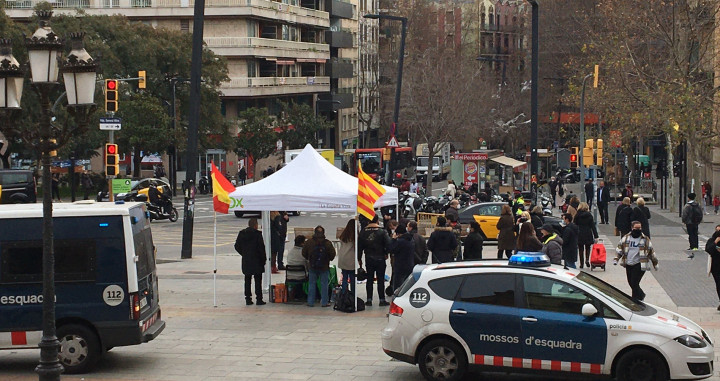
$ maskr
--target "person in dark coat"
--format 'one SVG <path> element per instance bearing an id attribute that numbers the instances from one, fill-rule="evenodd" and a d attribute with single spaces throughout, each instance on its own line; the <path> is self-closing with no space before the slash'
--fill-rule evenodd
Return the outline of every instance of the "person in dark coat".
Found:
<path id="1" fill-rule="evenodd" d="M 280 212 L 271 212 L 271 247 L 272 273 L 276 273 L 280 270 L 286 270 L 283 261 L 283 257 L 285 249 L 285 243 L 287 235 L 287 224 L 289 220 L 289 215 L 285 211 Z"/>
<path id="2" fill-rule="evenodd" d="M 584 187 L 587 202 L 590 208 L 592 208 L 592 206 L 594 195 L 594 186 L 592 178 L 588 178 L 590 179 L 587 179 L 587 182 Z"/>
<path id="3" fill-rule="evenodd" d="M 597 200 L 596 200 L 601 222 L 603 224 L 609 224 L 609 218 L 608 207 L 610 199 L 610 191 L 605 185 L 605 181 L 600 181 L 598 190 L 597 191 Z"/>
<path id="4" fill-rule="evenodd" d="M 238 178 L 240 181 L 240 185 L 245 185 L 245 184 L 247 177 L 247 172 L 244 166 L 239 170 L 238 174 Z"/>
<path id="5" fill-rule="evenodd" d="M 578 241 L 580 268 L 584 268 L 584 265 L 589 267 L 590 258 L 592 246 L 596 241 L 598 234 L 593 216 L 590 213 L 588 204 L 583 202 L 579 205 L 577 214 L 575 216 L 573 222 L 577 225 L 579 230 Z"/>
<path id="6" fill-rule="evenodd" d="M 373 285 L 372 279 L 377 279 L 377 289 L 380 306 L 386 306 L 390 304 L 385 300 L 385 280 L 386 260 L 388 256 L 388 250 L 391 240 L 385 229 L 380 228 L 378 215 L 376 213 L 370 222 L 361 232 L 358 237 L 358 260 L 361 267 L 363 263 L 362 257 L 364 252 L 365 262 L 365 267 L 369 281 L 366 283 L 367 299 L 365 303 L 368 307 L 372 305 Z"/>
<path id="7" fill-rule="evenodd" d="M 484 241 L 481 233 L 481 229 L 480 225 L 475 221 L 471 221 L 469 229 L 469 234 L 465 237 L 464 246 L 463 258 L 465 261 L 480 260 L 482 259 L 483 243 Z"/>
<path id="8" fill-rule="evenodd" d="M 531 220 L 530 220 L 536 231 L 536 236 L 540 236 L 539 232 L 544 224 L 545 220 L 542 209 L 540 206 L 535 206 L 532 210 L 530 214 L 531 218 Z"/>
<path id="9" fill-rule="evenodd" d="M 516 247 L 518 252 L 538 252 L 542 251 L 543 246 L 537 237 L 534 226 L 531 222 L 524 222 L 520 227 Z"/>
<path id="10" fill-rule="evenodd" d="M 715 282 L 716 288 L 716 292 L 720 300 L 720 249 L 719 251 L 720 243 L 720 225 L 715 226 L 715 231 L 712 236 L 707 242 L 705 247 L 705 251 L 710 255 L 711 260 L 710 275 L 712 275 Z M 720 311 L 720 304 L 717 308 L 718 311 Z"/>
<path id="11" fill-rule="evenodd" d="M 309 261 L 308 266 L 308 294 L 307 305 L 313 308 L 316 298 L 317 280 L 320 280 L 321 307 L 329 307 L 329 263 L 336 257 L 336 252 L 332 242 L 325 238 L 325 228 L 319 225 L 314 230 L 313 237 L 306 241 L 302 250 L 302 256 Z M 317 263 L 315 259 L 317 258 L 316 247 L 323 249 L 325 254 L 321 259 L 320 263 Z"/>
<path id="12" fill-rule="evenodd" d="M 576 263 L 578 256 L 578 245 L 579 227 L 573 222 L 572 215 L 565 213 L 562 216 L 565 223 L 565 226 L 562 231 L 562 238 L 563 242 L 562 247 L 562 258 L 565 265 L 569 268 L 576 268 Z"/>
<path id="13" fill-rule="evenodd" d="M 411 221 L 406 224 L 406 229 L 409 233 L 413 235 L 414 246 L 415 254 L 415 264 L 426 264 L 429 254 L 426 243 L 425 238 L 420 235 L 418 231 L 418 226 L 416 221 Z"/>
<path id="14" fill-rule="evenodd" d="M 631 199 L 628 197 L 624 197 L 621 203 L 618 207 L 616 211 L 615 222 L 615 226 L 620 233 L 621 238 L 622 237 L 628 234 L 631 230 L 632 214 Z"/>
<path id="15" fill-rule="evenodd" d="M 455 248 L 459 245 L 451 227 L 446 227 L 447 221 L 445 217 L 439 216 L 437 219 L 436 227 L 428 240 L 427 245 L 428 249 L 432 252 L 432 263 L 440 263 L 451 262 L 454 260 L 453 256 Z"/>
<path id="16" fill-rule="evenodd" d="M 503 259 L 503 251 L 509 259 L 515 246 L 514 218 L 512 214 L 512 208 L 508 205 L 503 205 L 500 218 L 495 226 L 499 230 L 498 241 L 498 250 L 497 259 Z"/>
<path id="17" fill-rule="evenodd" d="M 93 187 L 93 182 L 88 172 L 89 171 L 84 171 L 81 176 L 81 185 L 83 189 L 84 193 L 84 200 L 88 200 L 89 196 L 90 193 Z"/>
<path id="18" fill-rule="evenodd" d="M 392 274 L 391 285 L 393 292 L 399 288 L 405 280 L 412 272 L 415 262 L 415 250 L 413 238 L 413 234 L 407 232 L 405 226 L 399 225 L 396 229 L 388 251 L 393 255 Z"/>
<path id="19" fill-rule="evenodd" d="M 636 202 L 636 206 L 632 209 L 631 220 L 640 222 L 642 226 L 642 233 L 648 237 L 651 237 L 649 230 L 649 220 L 651 216 L 649 209 L 645 205 L 645 200 L 641 197 L 639 197 Z"/>
<path id="20" fill-rule="evenodd" d="M 546 224 L 540 229 L 543 235 L 541 240 L 544 245 L 542 249 L 543 253 L 548 256 L 552 264 L 561 264 L 562 258 L 562 246 L 563 242 L 561 237 L 557 233 L 554 228 L 551 224 Z"/>
<path id="21" fill-rule="evenodd" d="M 256 218 L 251 218 L 248 223 L 248 228 L 239 232 L 235 244 L 235 249 L 242 257 L 242 269 L 245 279 L 245 293 L 246 305 L 252 305 L 251 280 L 253 277 L 255 281 L 255 293 L 257 305 L 264 305 L 262 290 L 262 275 L 267 259 L 265 253 L 265 247 L 262 234 L 258 229 L 258 223 Z"/>

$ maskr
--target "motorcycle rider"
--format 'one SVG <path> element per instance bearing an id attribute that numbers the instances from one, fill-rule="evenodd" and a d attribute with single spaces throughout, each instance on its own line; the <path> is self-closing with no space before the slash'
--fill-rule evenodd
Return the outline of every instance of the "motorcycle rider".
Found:
<path id="1" fill-rule="evenodd" d="M 159 190 L 155 182 L 151 182 L 148 191 L 148 198 L 150 203 L 155 206 L 159 208 L 160 212 L 164 214 L 169 214 L 168 206 L 169 203 L 171 207 L 170 198 Z"/>

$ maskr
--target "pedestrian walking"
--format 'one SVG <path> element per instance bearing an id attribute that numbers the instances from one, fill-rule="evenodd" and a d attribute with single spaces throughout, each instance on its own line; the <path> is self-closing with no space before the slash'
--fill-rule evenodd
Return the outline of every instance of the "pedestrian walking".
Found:
<path id="1" fill-rule="evenodd" d="M 615 226 L 618 231 L 620 236 L 624 236 L 630 232 L 632 219 L 631 218 L 632 214 L 631 199 L 628 197 L 624 197 L 621 203 L 618 207 L 616 211 L 615 222 Z"/>
<path id="2" fill-rule="evenodd" d="M 587 203 L 590 209 L 592 209 L 593 200 L 595 191 L 594 188 L 594 184 L 592 178 L 589 178 L 586 183 L 584 187 L 584 189 L 586 196 Z"/>
<path id="3" fill-rule="evenodd" d="M 246 167 L 241 167 L 238 173 L 238 178 L 240 182 L 240 185 L 245 185 L 245 184 L 247 177 L 247 172 L 245 168 Z"/>
<path id="4" fill-rule="evenodd" d="M 552 175 L 551 179 L 548 184 L 549 189 L 551 196 L 551 200 L 553 209 L 556 205 L 556 201 L 557 187 L 558 183 L 555 177 L 553 176 Z"/>
<path id="5" fill-rule="evenodd" d="M 622 237 L 616 249 L 616 257 L 613 262 L 614 266 L 620 261 L 621 266 L 625 267 L 627 280 L 632 292 L 632 297 L 640 301 L 644 300 L 646 295 L 640 286 L 640 283 L 645 271 L 650 270 L 650 264 L 657 270 L 659 266 L 649 237 L 642 233 L 642 224 L 638 221 L 633 221 L 631 225 L 632 229 L 630 233 Z"/>
<path id="6" fill-rule="evenodd" d="M 325 238 L 325 229 L 319 224 L 314 230 L 313 237 L 307 240 L 303 246 L 302 255 L 308 262 L 308 291 L 307 306 L 313 307 L 316 300 L 317 281 L 320 280 L 320 285 L 321 307 L 329 307 L 329 263 L 337 256 L 332 242 Z"/>
<path id="7" fill-rule="evenodd" d="M 520 225 L 519 233 L 517 239 L 516 248 L 517 252 L 541 252 L 543 248 L 543 244 L 538 240 L 535 229 L 531 222 L 525 222 Z"/>
<path id="8" fill-rule="evenodd" d="M 425 239 L 418 231 L 418 226 L 416 221 L 409 221 L 406 226 L 407 231 L 413 235 L 414 246 L 415 252 L 415 264 L 427 264 L 427 260 L 429 256 L 429 253 Z"/>
<path id="9" fill-rule="evenodd" d="M 377 213 L 368 225 L 363 229 L 358 238 L 358 259 L 361 267 L 363 263 L 362 257 L 364 253 L 365 267 L 368 278 L 366 285 L 367 297 L 365 304 L 368 306 L 372 306 L 373 290 L 373 279 L 377 279 L 377 289 L 380 306 L 385 306 L 390 304 L 386 302 L 384 293 L 385 285 L 385 279 L 386 261 L 388 257 L 388 250 L 391 240 L 386 230 L 380 227 L 378 223 L 379 219 Z"/>
<path id="10" fill-rule="evenodd" d="M 354 301 L 355 299 L 356 278 L 355 257 L 355 243 L 356 227 L 354 219 L 350 219 L 338 238 L 340 242 L 340 246 L 337 253 L 338 261 L 338 267 L 341 271 L 342 280 L 341 284 L 343 294 L 344 293 L 350 291 Z"/>
<path id="11" fill-rule="evenodd" d="M 570 198 L 568 203 L 569 205 L 566 212 L 571 214 L 574 218 L 577 213 L 577 210 L 580 204 L 580 201 L 578 197 L 574 195 L 573 194 Z"/>
<path id="12" fill-rule="evenodd" d="M 274 274 L 280 272 L 277 270 L 286 270 L 283 261 L 283 257 L 285 249 L 285 243 L 287 235 L 287 224 L 289 221 L 289 217 L 287 213 L 283 211 L 281 212 L 272 211 L 270 215 L 271 221 L 271 272 Z"/>
<path id="13" fill-rule="evenodd" d="M 255 285 L 255 295 L 257 305 L 264 305 L 262 290 L 262 276 L 266 262 L 265 247 L 262 234 L 258 229 L 258 222 L 256 218 L 251 218 L 248 222 L 248 227 L 239 232 L 234 246 L 235 250 L 242 256 L 242 270 L 245 280 L 244 292 L 245 292 L 246 305 L 252 305 L 251 281 L 254 277 Z"/>
<path id="14" fill-rule="evenodd" d="M 698 203 L 695 201 L 696 195 L 695 193 L 689 193 L 687 196 L 688 200 L 682 212 L 682 221 L 686 226 L 688 236 L 689 246 L 688 250 L 693 251 L 698 250 L 698 225 L 702 222 L 703 218 L 702 210 Z M 690 258 L 694 257 L 692 251 L 689 255 Z"/>
<path id="15" fill-rule="evenodd" d="M 713 199 L 713 203 L 715 215 L 718 215 L 718 212 L 720 208 L 720 195 L 716 194 Z"/>
<path id="16" fill-rule="evenodd" d="M 543 236 L 541 240 L 543 244 L 542 252 L 547 255 L 550 260 L 551 264 L 561 264 L 562 258 L 562 246 L 563 242 L 561 237 L 558 235 L 552 225 L 547 222 L 541 229 Z"/>
<path id="17" fill-rule="evenodd" d="M 609 224 L 609 217 L 608 208 L 610 200 L 610 192 L 605 185 L 605 181 L 600 181 L 599 186 L 597 193 L 597 197 L 596 201 L 600 217 L 601 224 Z"/>
<path id="18" fill-rule="evenodd" d="M 562 260 L 564 261 L 564 265 L 569 268 L 576 268 L 576 262 L 578 258 L 578 243 L 579 229 L 577 225 L 573 222 L 572 217 L 569 213 L 564 213 L 562 216 L 565 226 L 563 229 L 561 237 L 563 241 L 562 248 Z"/>
<path id="19" fill-rule="evenodd" d="M 623 189 L 621 193 L 621 197 L 625 198 L 626 197 L 630 198 L 632 201 L 633 197 L 633 192 L 631 184 L 627 183 L 625 189 Z"/>
<path id="20" fill-rule="evenodd" d="M 584 266 L 590 267 L 590 260 L 592 245 L 597 242 L 598 234 L 593 216 L 589 211 L 588 203 L 579 203 L 578 211 L 573 220 L 579 230 L 578 235 L 579 267 L 584 269 Z"/>
<path id="21" fill-rule="evenodd" d="M 448 180 L 448 184 L 446 189 L 445 191 L 445 195 L 449 195 L 450 199 L 455 199 L 456 194 L 457 192 L 457 188 L 453 180 L 451 179 L 452 180 Z"/>
<path id="22" fill-rule="evenodd" d="M 89 199 L 89 195 L 93 187 L 93 182 L 87 170 L 82 173 L 81 178 L 81 185 L 83 189 L 84 193 L 84 200 L 88 200 Z"/>
<path id="23" fill-rule="evenodd" d="M 636 206 L 632 209 L 631 220 L 634 221 L 640 221 L 642 225 L 643 234 L 650 237 L 649 224 L 649 220 L 651 216 L 649 209 L 645 205 L 645 201 L 643 197 L 639 197 L 636 202 Z"/>
<path id="24" fill-rule="evenodd" d="M 509 259 L 515 247 L 514 219 L 512 215 L 512 208 L 508 205 L 503 205 L 501 211 L 501 215 L 495 227 L 499 230 L 498 239 L 498 251 L 497 258 L 502 260 L 504 252 Z"/>
<path id="25" fill-rule="evenodd" d="M 60 178 L 58 173 L 54 173 L 52 176 L 52 180 L 51 187 L 52 194 L 51 199 L 55 199 L 55 198 L 59 201 L 61 201 L 60 193 L 59 188 L 60 182 Z"/>
<path id="26" fill-rule="evenodd" d="M 483 245 L 484 241 L 483 237 L 481 233 L 481 229 L 480 224 L 473 220 L 468 228 L 468 234 L 465 238 L 464 242 L 463 259 L 466 261 L 481 260 L 482 258 Z"/>
<path id="27" fill-rule="evenodd" d="M 710 262 L 709 272 L 708 276 L 712 275 L 716 286 L 716 292 L 720 300 L 720 225 L 717 225 L 713 234 L 711 238 L 707 242 L 705 247 L 705 251 L 709 254 L 711 263 Z M 720 304 L 717 308 L 718 311 L 720 311 Z"/>
<path id="28" fill-rule="evenodd" d="M 415 254 L 413 238 L 413 234 L 407 232 L 405 226 L 399 225 L 395 231 L 388 251 L 393 255 L 391 285 L 393 292 L 399 288 L 405 280 L 412 272 L 414 265 L 414 258 Z"/>
<path id="29" fill-rule="evenodd" d="M 456 237 L 452 230 L 452 228 L 447 226 L 447 221 L 445 217 L 439 216 L 434 230 L 431 234 L 427 242 L 427 247 L 432 253 L 432 263 L 440 263 L 453 262 L 455 250 L 458 245 Z"/>

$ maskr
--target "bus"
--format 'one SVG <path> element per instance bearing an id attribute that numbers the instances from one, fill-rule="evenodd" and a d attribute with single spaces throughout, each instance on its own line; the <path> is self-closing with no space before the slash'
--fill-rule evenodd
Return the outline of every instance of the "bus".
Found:
<path id="1" fill-rule="evenodd" d="M 379 181 L 384 177 L 387 162 L 384 160 L 383 155 L 385 148 L 363 148 L 361 149 L 355 149 L 352 155 L 351 166 L 351 174 L 357 176 L 357 166 L 358 160 L 362 165 L 362 170 L 375 179 Z M 415 177 L 415 167 L 411 147 L 400 147 L 395 149 L 393 168 L 393 178 L 396 183 L 406 179 L 410 180 Z"/>

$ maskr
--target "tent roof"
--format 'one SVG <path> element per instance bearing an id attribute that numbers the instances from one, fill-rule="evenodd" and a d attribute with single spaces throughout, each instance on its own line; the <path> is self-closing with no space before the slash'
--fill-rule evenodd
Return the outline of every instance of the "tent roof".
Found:
<path id="1" fill-rule="evenodd" d="M 309 143 L 299 155 L 284 167 L 266 178 L 238 188 L 229 196 L 241 201 L 229 210 L 266 211 L 279 210 L 300 211 L 356 212 L 357 208 L 358 182 L 357 178 L 346 173 L 331 164 L 316 151 Z M 384 186 L 386 193 L 376 202 L 375 207 L 398 204 L 398 193 L 397 188 Z"/>
<path id="2" fill-rule="evenodd" d="M 526 163 L 506 156 L 500 156 L 490 159 L 493 161 L 506 166 L 510 166 L 514 168 L 522 167 L 522 166 L 526 165 Z"/>

